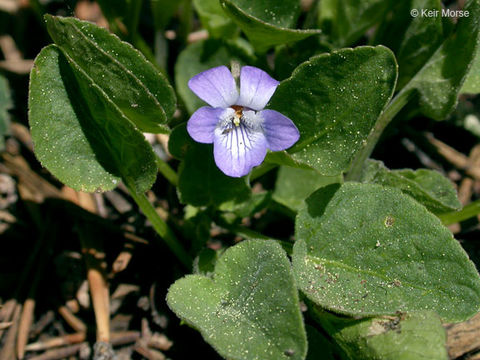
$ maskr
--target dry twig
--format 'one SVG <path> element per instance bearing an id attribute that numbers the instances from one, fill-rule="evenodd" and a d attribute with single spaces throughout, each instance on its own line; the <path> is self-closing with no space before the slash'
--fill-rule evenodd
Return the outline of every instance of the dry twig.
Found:
<path id="1" fill-rule="evenodd" d="M 38 351 L 45 350 L 66 345 L 70 345 L 80 343 L 84 341 L 86 337 L 85 333 L 75 333 L 73 334 L 68 334 L 63 336 L 51 338 L 43 341 L 39 341 L 35 343 L 32 343 L 26 346 L 25 351 Z"/>
<path id="2" fill-rule="evenodd" d="M 480 167 L 472 163 L 470 158 L 453 148 L 439 140 L 435 138 L 430 133 L 427 136 L 428 141 L 434 146 L 435 146 L 440 155 L 442 156 L 453 165 L 459 169 L 463 170 L 469 175 L 473 177 L 478 180 L 480 180 Z"/>
<path id="3" fill-rule="evenodd" d="M 4 330 L 9 328 L 12 324 L 12 322 L 3 322 L 1 323 L 0 324 L 0 330 Z"/>
<path id="4" fill-rule="evenodd" d="M 135 351 L 141 355 L 149 360 L 165 360 L 166 358 L 163 353 L 159 351 L 147 348 L 147 346 L 140 341 L 138 341 L 134 348 Z"/>
<path id="5" fill-rule="evenodd" d="M 85 342 L 80 344 L 77 344 L 61 348 L 51 350 L 46 352 L 41 355 L 32 357 L 28 360 L 58 360 L 67 358 L 76 354 L 80 351 L 83 347 L 88 346 Z"/>
<path id="6" fill-rule="evenodd" d="M 4 56 L 5 60 L 0 61 L 0 68 L 12 72 L 20 74 L 28 74 L 32 68 L 34 61 L 32 60 L 25 60 L 20 52 L 17 47 L 12 37 L 8 35 L 0 36 L 0 49 Z M 0 0 L 0 9 L 2 9 L 2 4 L 5 4 L 5 0 Z"/>
<path id="7" fill-rule="evenodd" d="M 79 333 L 84 333 L 87 331 L 87 327 L 84 322 L 73 314 L 70 309 L 66 306 L 61 306 L 57 309 L 60 314 L 69 325 L 72 329 Z"/>
<path id="8" fill-rule="evenodd" d="M 0 351 L 0 359 L 5 360 L 16 360 L 15 351 L 16 338 L 19 324 L 22 306 L 20 304 L 16 304 L 12 321 L 12 325 L 7 331 L 6 337 L 4 341 L 4 344 Z"/>
<path id="9" fill-rule="evenodd" d="M 447 347 L 450 358 L 454 359 L 475 350 L 480 350 L 480 336 L 478 335 L 480 332 L 480 313 L 465 322 L 454 324 L 445 325 L 447 332 Z"/>
<path id="10" fill-rule="evenodd" d="M 1 157 L 8 173 L 17 177 L 18 181 L 19 193 L 23 200 L 27 200 L 39 203 L 43 202 L 45 198 L 49 197 L 60 198 L 61 194 L 59 190 L 32 170 L 24 158 L 20 156 L 13 156 L 4 152 Z"/>
<path id="11" fill-rule="evenodd" d="M 23 360 L 25 353 L 25 349 L 28 339 L 30 328 L 33 322 L 33 317 L 35 306 L 35 299 L 29 297 L 24 303 L 22 313 L 20 319 L 18 328 L 17 341 L 16 349 L 18 358 Z"/>
<path id="12" fill-rule="evenodd" d="M 79 229 L 80 239 L 87 269 L 87 277 L 94 310 L 97 328 L 97 342 L 103 342 L 108 343 L 110 339 L 109 289 L 106 279 L 105 270 L 106 265 L 104 261 L 105 255 L 100 248 L 97 239 L 93 239 L 93 234 L 80 224 Z"/>

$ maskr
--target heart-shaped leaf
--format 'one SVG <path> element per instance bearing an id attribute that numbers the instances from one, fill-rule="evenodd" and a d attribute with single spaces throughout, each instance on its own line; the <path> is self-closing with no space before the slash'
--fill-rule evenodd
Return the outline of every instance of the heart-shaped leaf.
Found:
<path id="1" fill-rule="evenodd" d="M 241 9 L 246 13 L 255 18 L 275 26 L 283 28 L 292 28 L 296 25 L 301 9 L 299 0 L 284 0 L 280 2 L 273 0 L 268 0 L 253 2 L 249 0 L 227 0 L 233 5 L 239 9 Z"/>
<path id="2" fill-rule="evenodd" d="M 468 75 L 462 88 L 460 93 L 465 93 L 476 94 L 480 93 L 480 47 L 479 45 L 477 52 L 470 69 Z"/>
<path id="3" fill-rule="evenodd" d="M 254 2 L 246 0 L 220 0 L 222 6 L 225 11 L 232 19 L 240 27 L 257 50 L 261 52 L 268 50 L 272 46 L 301 40 L 321 32 L 318 30 L 302 30 L 292 29 L 299 15 L 300 8 L 298 0 L 285 0 L 281 1 L 271 0 L 266 0 Z"/>
<path id="4" fill-rule="evenodd" d="M 298 295 L 294 282 L 290 264 L 284 251 L 276 242 L 269 240 L 248 240 L 228 249 L 217 262 L 213 278 L 197 275 L 189 275 L 177 281 L 170 287 L 167 297 L 167 303 L 176 314 L 201 332 L 205 340 L 210 344 L 225 358 L 243 360 L 247 359 L 278 360 L 305 359 L 307 347 L 305 331 L 300 311 Z"/>
<path id="5" fill-rule="evenodd" d="M 374 126 L 378 117 L 391 98 L 395 87 L 397 68 L 393 52 L 382 46 L 375 47 L 358 47 L 354 49 L 344 49 L 316 56 L 301 65 L 293 72 L 292 76 L 281 83 L 274 94 L 269 107 L 278 111 L 292 119 L 299 129 L 301 136 L 297 144 L 290 150 L 292 158 L 315 169 L 322 175 L 335 176 L 347 170 L 355 154 L 360 148 Z"/>
<path id="6" fill-rule="evenodd" d="M 342 185 L 332 185 L 319 189 L 308 198 L 297 216 L 295 235 L 297 240 L 293 250 L 293 267 L 298 286 L 310 299 L 319 305 L 337 312 L 358 316 L 393 314 L 398 311 L 406 312 L 411 311 L 434 310 L 446 321 L 461 321 L 476 313 L 480 306 L 480 279 L 475 267 L 448 229 L 443 226 L 438 218 L 417 202 L 397 189 L 370 184 L 346 183 Z"/>
<path id="7" fill-rule="evenodd" d="M 336 316 L 332 314 L 318 311 L 315 316 L 322 326 L 332 337 L 344 352 L 343 359 L 373 360 L 377 359 L 392 360 L 429 359 L 433 360 L 448 359 L 446 348 L 446 334 L 439 317 L 434 312 L 419 312 L 359 320 L 350 319 Z"/>
<path id="8" fill-rule="evenodd" d="M 85 73 L 93 84 L 102 90 L 103 96 L 115 104 L 125 117 L 137 126 L 142 132 L 169 132 L 167 122 L 174 113 L 176 105 L 175 94 L 165 77 L 138 51 L 128 44 L 106 30 L 87 22 L 72 18 L 64 18 L 45 15 L 48 31 L 55 43 L 59 46 L 70 63 Z"/>
<path id="9" fill-rule="evenodd" d="M 174 157 L 178 159 L 184 159 L 188 151 L 191 151 L 191 147 L 195 145 L 195 142 L 189 135 L 186 128 L 186 123 L 183 123 L 173 128 L 168 141 L 168 150 L 170 154 Z"/>
<path id="10" fill-rule="evenodd" d="M 410 169 L 394 170 L 390 170 L 385 167 L 381 161 L 369 160 L 364 167 L 363 182 L 374 183 L 398 188 L 404 193 L 409 195 L 429 209 L 432 213 L 439 214 L 459 210 L 462 206 L 459 200 L 455 189 L 450 181 L 439 173 L 433 170 L 421 169 L 414 171 Z"/>
<path id="11" fill-rule="evenodd" d="M 443 120 L 454 108 L 457 102 L 457 98 L 480 45 L 480 0 L 469 0 L 463 10 L 468 11 L 468 15 L 459 19 L 455 30 L 438 48 L 423 66 L 401 91 L 403 92 L 418 95 L 418 100 L 421 113 L 436 120 Z M 429 40 L 431 35 L 427 34 Z"/>
<path id="12" fill-rule="evenodd" d="M 37 158 L 49 171 L 65 184 L 77 190 L 90 192 L 112 190 L 121 178 L 136 191 L 140 193 L 150 188 L 155 180 L 157 171 L 153 150 L 144 137 L 113 103 L 108 100 L 101 88 L 90 82 L 88 77 L 79 69 L 71 68 L 70 64 L 58 47 L 53 44 L 42 50 L 36 59 L 30 78 L 29 109 L 29 121 Z"/>

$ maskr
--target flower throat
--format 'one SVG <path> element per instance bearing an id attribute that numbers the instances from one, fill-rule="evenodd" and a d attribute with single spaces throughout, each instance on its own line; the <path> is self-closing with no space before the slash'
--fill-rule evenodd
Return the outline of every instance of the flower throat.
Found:
<path id="1" fill-rule="evenodd" d="M 238 127 L 240 125 L 243 115 L 243 107 L 238 105 L 232 105 L 231 108 L 235 110 L 234 116 L 232 120 L 233 124 Z"/>

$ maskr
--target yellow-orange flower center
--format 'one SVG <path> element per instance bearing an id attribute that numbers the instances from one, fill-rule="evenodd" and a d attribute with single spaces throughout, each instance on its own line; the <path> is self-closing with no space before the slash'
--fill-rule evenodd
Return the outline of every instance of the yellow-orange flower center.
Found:
<path id="1" fill-rule="evenodd" d="M 231 108 L 235 110 L 234 119 L 233 117 L 233 122 L 235 126 L 239 126 L 243 115 L 243 107 L 238 105 L 232 105 Z"/>

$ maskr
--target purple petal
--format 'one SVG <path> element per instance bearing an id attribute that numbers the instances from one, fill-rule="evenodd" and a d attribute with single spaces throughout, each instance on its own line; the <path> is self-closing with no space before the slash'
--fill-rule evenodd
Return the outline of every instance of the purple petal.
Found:
<path id="1" fill-rule="evenodd" d="M 214 143 L 214 158 L 217 165 L 222 172 L 231 177 L 240 177 L 248 174 L 254 166 L 260 165 L 266 156 L 267 144 L 265 137 L 261 131 L 255 131 L 241 123 L 240 126 L 235 126 L 225 129 L 217 128 L 215 132 Z"/>
<path id="2" fill-rule="evenodd" d="M 273 110 L 264 110 L 259 113 L 264 120 L 262 125 L 264 130 L 265 136 L 268 143 L 268 148 L 273 151 L 279 151 L 287 149 L 297 142 L 300 136 L 299 132 L 296 126 L 289 118 L 278 112 Z"/>
<path id="3" fill-rule="evenodd" d="M 214 132 L 217 125 L 220 120 L 223 113 L 228 110 L 221 108 L 213 108 L 205 106 L 200 108 L 192 115 L 188 121 L 187 126 L 187 130 L 191 137 L 196 141 L 202 143 L 212 143 L 214 139 Z"/>
<path id="4" fill-rule="evenodd" d="M 188 85 L 191 90 L 200 98 L 213 107 L 221 107 L 225 108 L 235 104 L 238 98 L 238 93 L 235 81 L 229 69 L 225 66 L 220 66 L 205 71 L 198 74 L 189 80 Z"/>
<path id="5" fill-rule="evenodd" d="M 275 91 L 279 83 L 278 81 L 272 78 L 264 71 L 255 67 L 249 66 L 245 66 L 241 68 L 240 81 L 240 96 L 237 102 L 238 105 L 244 106 L 254 110 L 262 110 L 266 105 Z"/>

